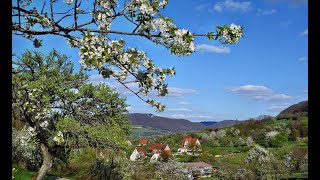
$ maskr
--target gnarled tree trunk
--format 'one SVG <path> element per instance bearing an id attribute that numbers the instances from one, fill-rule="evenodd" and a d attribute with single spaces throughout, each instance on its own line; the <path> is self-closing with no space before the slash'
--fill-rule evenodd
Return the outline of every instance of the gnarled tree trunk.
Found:
<path id="1" fill-rule="evenodd" d="M 36 178 L 36 180 L 42 180 L 43 178 L 51 167 L 52 167 L 52 157 L 49 151 L 48 152 L 48 147 L 41 143 L 41 149 L 43 157 L 43 162 Z"/>

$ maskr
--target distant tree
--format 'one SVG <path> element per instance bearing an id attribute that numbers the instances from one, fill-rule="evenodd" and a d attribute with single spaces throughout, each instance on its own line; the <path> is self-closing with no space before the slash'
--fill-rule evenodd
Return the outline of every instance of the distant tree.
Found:
<path id="1" fill-rule="evenodd" d="M 300 136 L 300 131 L 296 129 L 293 129 L 290 135 L 290 139 L 294 141 L 296 141 Z"/>
<path id="2" fill-rule="evenodd" d="M 251 136 L 249 136 L 248 138 L 247 136 L 246 143 L 247 146 L 251 146 L 255 143 L 254 142 Z"/>
<path id="3" fill-rule="evenodd" d="M 236 146 L 243 146 L 247 143 L 246 142 L 242 137 L 239 137 L 239 138 L 235 143 Z"/>
<path id="4" fill-rule="evenodd" d="M 284 132 L 282 132 L 278 134 L 277 135 L 270 139 L 268 143 L 270 147 L 280 147 L 284 145 L 288 140 L 288 134 Z"/>

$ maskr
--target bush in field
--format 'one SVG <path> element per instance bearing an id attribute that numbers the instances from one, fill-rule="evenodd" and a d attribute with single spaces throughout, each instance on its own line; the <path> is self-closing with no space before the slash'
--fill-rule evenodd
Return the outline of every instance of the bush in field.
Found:
<path id="1" fill-rule="evenodd" d="M 259 146 L 256 146 L 249 150 L 248 155 L 245 160 L 246 160 L 247 163 L 253 163 L 258 162 L 259 165 L 263 164 L 267 162 L 274 157 L 273 156 L 269 151 L 264 148 Z"/>
<path id="2" fill-rule="evenodd" d="M 257 171 L 259 176 L 263 178 L 270 179 L 284 179 L 288 178 L 289 174 L 289 169 L 285 166 L 283 162 L 274 158 L 271 159 L 265 163 L 257 167 Z"/>
<path id="3" fill-rule="evenodd" d="M 236 146 L 242 146 L 246 145 L 246 141 L 242 138 L 240 137 L 235 143 Z"/>
<path id="4" fill-rule="evenodd" d="M 248 180 L 255 179 L 257 178 L 255 174 L 249 169 L 243 168 L 236 168 L 228 166 L 222 166 L 217 172 L 213 173 L 213 176 L 219 178 L 219 179 L 234 180 L 243 179 Z"/>
<path id="5" fill-rule="evenodd" d="M 269 140 L 268 145 L 269 143 L 269 147 L 275 147 L 273 148 L 282 147 L 288 140 L 288 134 L 284 132 L 282 132 L 278 134 Z"/>
<path id="6" fill-rule="evenodd" d="M 249 136 L 248 138 L 247 136 L 246 143 L 247 146 L 251 146 L 255 143 L 254 142 L 251 136 Z"/>
<path id="7" fill-rule="evenodd" d="M 304 170 L 308 168 L 307 161 L 308 163 L 308 154 L 307 149 L 303 148 L 297 148 L 295 149 L 285 156 L 284 160 L 283 160 L 285 165 L 291 170 L 295 171 L 298 170 Z M 303 167 L 302 169 L 300 168 Z"/>
<path id="8" fill-rule="evenodd" d="M 36 170 L 40 167 L 42 162 L 42 158 L 40 150 L 38 144 L 32 140 L 32 136 L 26 127 L 25 125 L 24 127 L 19 130 L 12 128 L 12 157 L 13 161 L 18 163 L 22 162 L 26 164 L 27 168 L 28 169 L 32 170 Z"/>
<path id="9" fill-rule="evenodd" d="M 231 136 L 235 137 L 239 135 L 240 134 L 240 130 L 233 127 L 232 127 L 230 128 L 229 128 L 228 132 Z"/>

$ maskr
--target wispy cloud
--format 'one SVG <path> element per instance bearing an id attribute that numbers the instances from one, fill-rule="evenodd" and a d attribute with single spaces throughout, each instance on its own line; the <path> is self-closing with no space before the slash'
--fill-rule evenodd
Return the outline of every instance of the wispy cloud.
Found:
<path id="1" fill-rule="evenodd" d="M 257 9 L 257 16 L 267 16 L 272 15 L 278 12 L 277 11 L 276 9 L 268 9 L 270 10 L 262 9 Z"/>
<path id="2" fill-rule="evenodd" d="M 193 109 L 183 108 L 170 108 L 166 110 L 169 112 L 191 112 L 192 110 Z"/>
<path id="3" fill-rule="evenodd" d="M 181 105 L 188 105 L 193 104 L 191 102 L 181 101 L 176 104 Z"/>
<path id="4" fill-rule="evenodd" d="M 199 90 L 191 89 L 186 89 L 174 87 L 168 87 L 169 94 L 166 96 L 173 97 L 180 97 L 187 94 L 198 94 L 199 92 Z"/>
<path id="5" fill-rule="evenodd" d="M 291 105 L 287 103 L 283 104 L 275 105 L 271 105 L 271 106 L 267 108 L 267 111 L 275 112 L 279 112 L 285 109 Z"/>
<path id="6" fill-rule="evenodd" d="M 245 85 L 237 87 L 231 88 L 226 88 L 227 92 L 241 96 L 244 96 L 254 100 L 267 101 L 281 101 L 294 99 L 296 97 L 289 96 L 285 94 L 276 94 L 269 88 L 264 86 L 258 85 L 252 85 L 248 84 L 250 85 Z"/>
<path id="7" fill-rule="evenodd" d="M 308 36 L 308 28 L 306 29 L 302 32 L 301 31 L 300 36 Z"/>
<path id="8" fill-rule="evenodd" d="M 199 51 L 207 52 L 212 53 L 230 53 L 231 51 L 229 47 L 217 46 L 210 45 L 204 44 L 200 44 L 196 46 L 196 49 Z"/>
<path id="9" fill-rule="evenodd" d="M 302 57 L 298 58 L 298 61 L 307 61 L 308 59 L 308 58 L 304 56 L 305 57 Z"/>
<path id="10" fill-rule="evenodd" d="M 226 0 L 224 1 L 218 2 L 214 5 L 213 10 L 217 12 L 230 11 L 239 11 L 244 12 L 248 10 L 251 4 L 251 2 L 249 1 L 238 1 L 230 0 Z"/>
<path id="11" fill-rule="evenodd" d="M 114 89 L 122 95 L 128 96 L 130 95 L 134 95 L 132 92 L 122 85 L 113 79 L 105 79 L 101 76 L 103 75 L 92 75 L 90 76 L 89 77 L 89 83 L 97 84 L 101 83 L 105 83 L 109 85 L 110 87 Z M 165 96 L 168 97 L 183 97 L 184 95 L 191 94 L 198 94 L 199 92 L 198 90 L 192 89 L 187 89 L 175 87 L 168 87 L 168 92 L 170 93 Z M 126 86 L 135 92 L 138 92 L 139 90 L 138 84 L 134 83 L 127 83 Z M 154 90 L 150 92 L 148 96 L 154 97 L 158 93 Z M 128 77 L 127 81 L 133 81 L 134 79 L 134 77 Z"/>

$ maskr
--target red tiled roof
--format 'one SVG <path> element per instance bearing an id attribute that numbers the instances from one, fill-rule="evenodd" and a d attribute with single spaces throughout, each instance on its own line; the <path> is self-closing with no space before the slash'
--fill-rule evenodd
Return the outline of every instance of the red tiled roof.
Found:
<path id="1" fill-rule="evenodd" d="M 147 154 L 143 147 L 136 147 L 136 148 L 139 153 L 143 153 L 145 156 Z"/>
<path id="2" fill-rule="evenodd" d="M 199 167 L 197 168 L 204 167 L 211 167 L 213 166 L 209 164 L 204 162 L 187 162 L 189 163 L 184 163 L 186 166 L 191 167 Z"/>
<path id="3" fill-rule="evenodd" d="M 192 138 L 191 136 L 188 136 L 184 137 L 182 145 L 182 148 L 184 144 L 187 140 L 189 144 L 193 144 L 197 142 L 198 139 L 196 138 Z"/>
<path id="4" fill-rule="evenodd" d="M 151 144 L 149 147 L 149 149 L 150 151 L 155 150 L 164 150 L 167 144 Z"/>
<path id="5" fill-rule="evenodd" d="M 140 139 L 139 142 L 139 144 L 145 144 L 145 146 L 148 142 L 148 140 L 146 139 Z"/>
<path id="6" fill-rule="evenodd" d="M 171 150 L 163 150 L 162 153 L 169 155 L 173 154 L 172 153 Z"/>

